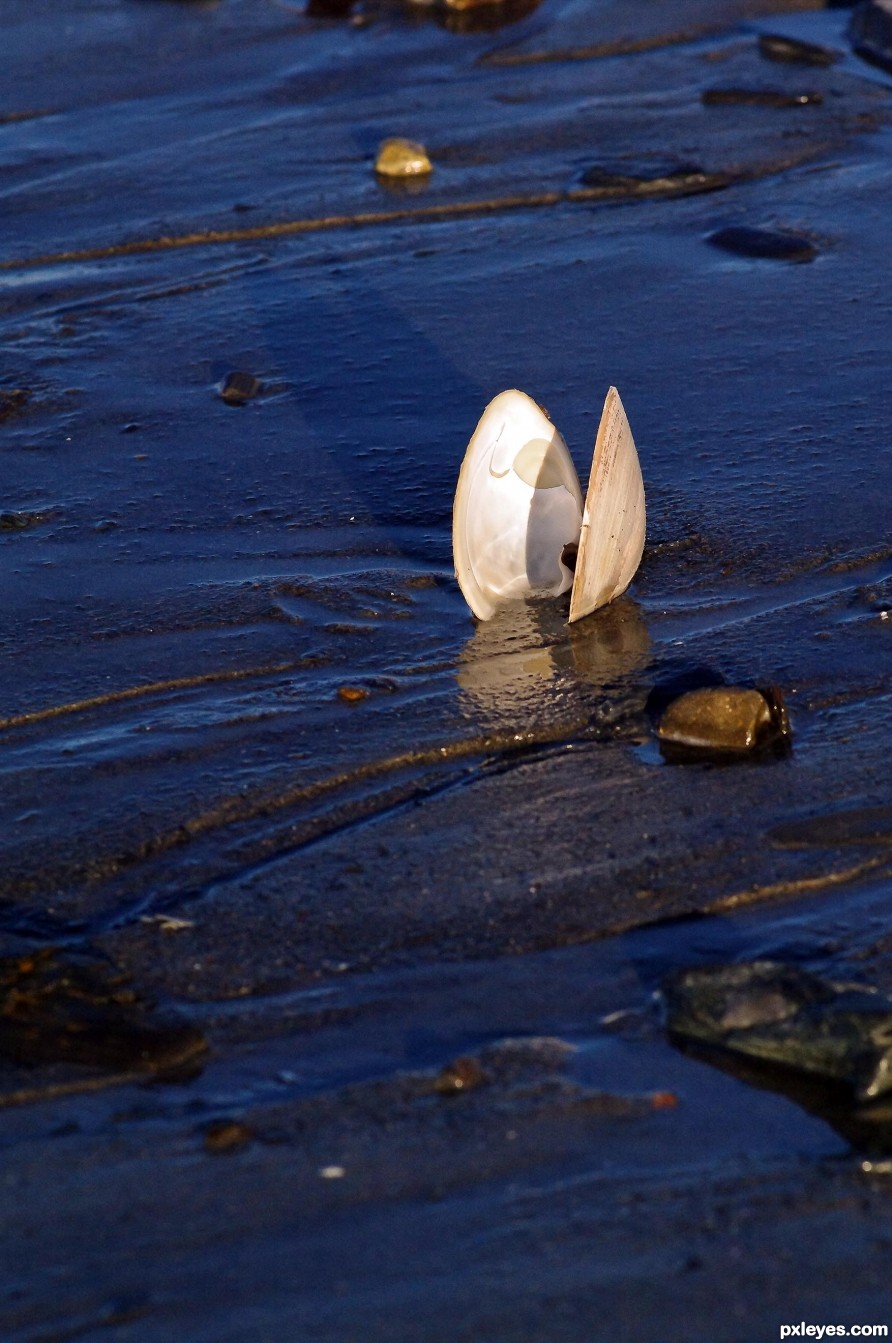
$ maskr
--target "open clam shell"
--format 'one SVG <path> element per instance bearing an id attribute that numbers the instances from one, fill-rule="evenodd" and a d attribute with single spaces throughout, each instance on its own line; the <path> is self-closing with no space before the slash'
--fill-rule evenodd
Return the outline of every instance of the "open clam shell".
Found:
<path id="1" fill-rule="evenodd" d="M 511 390 L 499 394 L 486 408 L 469 443 L 459 478 L 453 511 L 453 549 L 457 580 L 468 604 L 479 619 L 490 619 L 502 601 L 538 594 L 557 595 L 572 586 L 573 572 L 561 558 L 565 546 L 577 544 L 581 530 L 583 501 L 576 472 L 564 440 L 538 405 L 521 391 Z"/>
<path id="2" fill-rule="evenodd" d="M 618 392 L 610 387 L 601 417 L 584 508 L 578 479 L 565 442 L 539 405 L 517 389 L 503 392 L 488 405 L 470 441 L 460 473 L 453 512 L 453 545 L 456 575 L 465 599 L 478 619 L 489 620 L 503 601 L 538 595 L 557 595 L 572 587 L 569 619 L 572 623 L 614 599 L 626 589 L 639 565 L 645 538 L 645 506 L 643 484 L 635 445 Z M 568 558 L 578 546 L 574 573 Z"/>

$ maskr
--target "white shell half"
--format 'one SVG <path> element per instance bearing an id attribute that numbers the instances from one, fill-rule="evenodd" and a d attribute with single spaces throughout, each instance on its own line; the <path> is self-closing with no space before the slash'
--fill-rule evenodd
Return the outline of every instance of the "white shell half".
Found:
<path id="1" fill-rule="evenodd" d="M 638 457 L 628 421 L 617 390 L 611 387 L 606 398 L 596 440 L 590 478 L 585 503 L 569 616 L 571 624 L 604 605 L 625 591 L 639 566 L 644 547 L 646 519 L 644 488 Z"/>
<path id="2" fill-rule="evenodd" d="M 468 445 L 456 490 L 453 517 L 453 546 L 456 577 L 466 601 L 478 619 L 490 620 L 500 602 L 535 595 L 559 595 L 573 583 L 573 572 L 560 560 L 564 546 L 578 542 L 582 517 L 582 496 L 576 472 L 564 440 L 537 404 L 518 389 L 500 393 L 486 408 Z"/>

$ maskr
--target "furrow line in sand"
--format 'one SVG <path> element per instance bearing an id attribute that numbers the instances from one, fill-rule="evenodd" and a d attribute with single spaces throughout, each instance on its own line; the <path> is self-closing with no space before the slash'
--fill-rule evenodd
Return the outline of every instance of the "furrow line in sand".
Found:
<path id="1" fill-rule="evenodd" d="M 0 272 L 19 271 L 55 265 L 84 263 L 187 248 L 267 241 L 330 230 L 365 228 L 393 224 L 420 224 L 579 204 L 605 205 L 674 198 L 709 193 L 783 173 L 818 159 L 838 145 L 829 140 L 763 166 L 709 173 L 703 172 L 639 182 L 632 191 L 626 186 L 594 186 L 525 193 L 404 208 L 293 219 L 237 229 L 208 229 L 151 238 L 140 238 L 99 247 L 64 250 L 35 256 L 0 259 Z"/>

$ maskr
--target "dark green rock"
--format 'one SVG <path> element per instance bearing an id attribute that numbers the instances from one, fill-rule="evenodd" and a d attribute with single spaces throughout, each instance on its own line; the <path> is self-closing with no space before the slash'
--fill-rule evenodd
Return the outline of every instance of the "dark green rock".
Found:
<path id="1" fill-rule="evenodd" d="M 870 1101 L 892 1090 L 892 1001 L 870 988 L 827 981 L 796 967 L 767 960 L 729 965 L 709 965 L 677 972 L 664 983 L 662 991 L 667 1013 L 667 1028 L 671 1036 L 850 1085 L 858 1101 Z"/>

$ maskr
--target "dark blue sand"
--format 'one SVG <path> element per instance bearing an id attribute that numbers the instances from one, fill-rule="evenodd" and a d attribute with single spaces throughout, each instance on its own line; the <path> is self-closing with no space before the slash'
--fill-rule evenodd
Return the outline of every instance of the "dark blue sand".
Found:
<path id="1" fill-rule="evenodd" d="M 7 1257 L 0 1332 L 13 1343 L 66 1339 L 259 1343 L 324 1340 L 756 1340 L 794 1319 L 885 1322 L 889 1225 L 886 1179 L 839 1118 L 680 1054 L 666 1040 L 651 997 L 664 974 L 687 963 L 768 956 L 889 988 L 891 616 L 888 232 L 892 187 L 889 77 L 849 53 L 843 12 L 778 15 L 749 3 L 544 3 L 518 23 L 470 34 L 388 3 L 325 20 L 283 3 L 71 0 L 51 18 L 8 0 L 0 146 L 0 317 L 5 351 L 0 400 L 1 952 L 89 954 L 204 1032 L 212 1048 L 202 1074 L 182 1084 L 118 1085 L 98 1068 L 0 1065 Z M 620 388 L 638 445 L 648 498 L 648 548 L 629 597 L 570 631 L 561 601 L 475 625 L 452 578 L 450 508 L 462 452 L 488 399 L 516 385 L 546 405 L 584 477 L 608 386 Z M 732 767 L 664 765 L 653 745 L 653 710 L 675 686 L 718 681 L 781 687 L 794 721 L 793 754 Z M 420 192 L 386 192 L 371 171 L 376 145 L 390 133 L 424 140 L 436 169 Z M 812 242 L 811 265 L 726 254 L 707 239 L 728 226 L 791 232 Z M 815 106 L 702 106 L 702 90 L 715 86 L 820 90 Z M 759 56 L 758 32 L 788 33 L 841 55 L 828 67 L 783 66 Z M 454 1096 L 436 1089 L 441 1069 L 460 1056 L 481 1060 L 487 1083 Z M 673 165 L 702 168 L 709 192 L 634 194 Z M 247 1140 L 227 1157 L 206 1150 L 207 1124 L 241 1122 Z M 258 394 L 237 407 L 219 396 L 233 371 L 259 379 Z"/>

